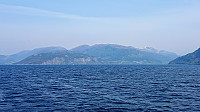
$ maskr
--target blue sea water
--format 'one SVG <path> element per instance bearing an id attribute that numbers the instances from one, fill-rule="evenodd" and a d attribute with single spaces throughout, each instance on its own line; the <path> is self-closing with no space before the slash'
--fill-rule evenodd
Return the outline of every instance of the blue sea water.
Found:
<path id="1" fill-rule="evenodd" d="M 173 112 L 180 111 L 200 111 L 200 66 L 190 65 L 182 65 L 178 66 L 170 65 L 92 65 L 46 66 L 13 66 L 0 66 L 0 112 L 57 112 L 78 111 L 76 112 L 85 111 L 117 112 L 142 111 L 152 112 L 163 111 L 169 111 Z"/>

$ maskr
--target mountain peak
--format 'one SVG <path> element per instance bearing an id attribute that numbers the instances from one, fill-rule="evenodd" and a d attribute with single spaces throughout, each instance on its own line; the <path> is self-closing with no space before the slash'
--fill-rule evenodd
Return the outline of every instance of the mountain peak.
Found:
<path id="1" fill-rule="evenodd" d="M 155 53 L 159 53 L 160 52 L 156 49 L 152 47 L 145 47 L 144 50 Z"/>
<path id="2" fill-rule="evenodd" d="M 91 47 L 88 45 L 81 45 L 77 47 L 71 49 L 71 51 L 81 52 Z"/>
<path id="3" fill-rule="evenodd" d="M 11 64 L 17 62 L 21 60 L 23 60 L 23 59 L 35 54 L 45 53 L 52 52 L 54 52 L 52 53 L 66 51 L 68 50 L 62 47 L 43 47 L 41 48 L 37 48 L 32 50 L 28 50 L 22 51 L 18 53 L 11 55 L 10 55 L 5 58 L 3 57 L 2 59 L 0 56 L 0 62 L 1 60 L 0 64 Z M 4 61 L 1 61 L 2 60 Z"/>

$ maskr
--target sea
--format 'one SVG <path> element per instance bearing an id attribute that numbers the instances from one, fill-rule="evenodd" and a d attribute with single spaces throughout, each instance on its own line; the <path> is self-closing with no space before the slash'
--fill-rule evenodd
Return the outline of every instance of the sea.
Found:
<path id="1" fill-rule="evenodd" d="M 131 111 L 140 112 L 184 112 L 200 112 L 200 65 L 65 65 L 61 66 L 57 65 L 46 66 L 34 65 L 0 65 L 0 112 L 133 112 Z"/>

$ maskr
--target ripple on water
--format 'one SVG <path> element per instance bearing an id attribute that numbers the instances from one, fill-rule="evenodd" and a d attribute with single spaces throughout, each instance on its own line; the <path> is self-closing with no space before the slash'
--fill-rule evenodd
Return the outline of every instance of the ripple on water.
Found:
<path id="1" fill-rule="evenodd" d="M 75 111 L 120 111 L 124 112 L 135 111 L 187 111 L 200 111 L 200 71 L 199 66 L 173 66 L 169 65 L 161 66 L 157 66 L 149 65 L 151 66 L 122 65 L 124 66 L 108 65 L 99 66 L 93 65 L 86 66 L 0 66 L 0 112 L 23 111 L 52 111 L 56 112 Z"/>

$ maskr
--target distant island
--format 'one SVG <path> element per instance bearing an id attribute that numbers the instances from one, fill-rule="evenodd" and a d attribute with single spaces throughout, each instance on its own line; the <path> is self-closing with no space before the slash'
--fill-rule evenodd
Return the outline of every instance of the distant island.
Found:
<path id="1" fill-rule="evenodd" d="M 191 64 L 200 65 L 200 47 L 199 49 L 195 51 L 192 53 L 190 53 L 186 55 L 179 57 L 174 60 L 168 63 L 171 64 Z"/>
<path id="2" fill-rule="evenodd" d="M 3 65 L 7 64 L 22 65 L 69 65 L 90 64 L 167 64 L 172 60 L 173 60 L 179 56 L 174 53 L 165 51 L 160 51 L 150 47 L 145 47 L 147 48 L 141 49 L 135 48 L 131 46 L 125 46 L 113 44 L 97 44 L 92 46 L 86 45 L 82 45 L 72 49 L 68 50 L 62 47 L 52 47 L 38 48 L 33 50 L 27 51 L 23 51 L 16 54 L 5 56 L 7 55 L 0 55 L 0 64 Z"/>

